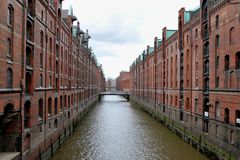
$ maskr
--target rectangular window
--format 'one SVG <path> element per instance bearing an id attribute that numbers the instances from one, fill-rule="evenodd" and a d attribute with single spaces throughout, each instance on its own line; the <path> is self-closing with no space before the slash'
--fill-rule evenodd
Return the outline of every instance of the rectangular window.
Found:
<path id="1" fill-rule="evenodd" d="M 199 37 L 198 36 L 198 29 L 195 29 L 195 38 Z"/>
<path id="2" fill-rule="evenodd" d="M 41 73 L 40 75 L 40 85 L 42 88 L 43 84 L 43 77 Z"/>
<path id="3" fill-rule="evenodd" d="M 12 41 L 9 37 L 7 40 L 7 58 L 11 60 L 12 60 Z"/>
<path id="4" fill-rule="evenodd" d="M 219 67 L 219 56 L 217 56 L 216 59 L 215 66 L 216 64 L 216 69 L 220 68 Z"/>
<path id="5" fill-rule="evenodd" d="M 40 53 L 40 67 L 42 70 L 43 66 L 43 55 L 44 54 Z"/>
<path id="6" fill-rule="evenodd" d="M 53 77 L 49 76 L 49 85 L 51 88 L 52 84 L 52 78 Z"/>
<path id="7" fill-rule="evenodd" d="M 49 61 L 49 70 L 52 71 L 52 56 L 50 54 Z"/>
<path id="8" fill-rule="evenodd" d="M 217 89 L 219 86 L 219 76 L 218 78 L 217 76 L 216 81 L 215 83 L 217 84 L 215 84 Z"/>

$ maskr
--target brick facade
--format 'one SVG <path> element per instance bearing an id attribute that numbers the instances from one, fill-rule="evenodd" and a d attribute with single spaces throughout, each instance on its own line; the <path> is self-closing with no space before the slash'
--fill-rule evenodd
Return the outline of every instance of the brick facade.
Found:
<path id="1" fill-rule="evenodd" d="M 121 74 L 116 78 L 116 89 L 121 91 L 128 92 L 129 92 L 130 88 L 130 81 L 129 72 L 126 72 L 123 71 L 119 73 Z"/>
<path id="2" fill-rule="evenodd" d="M 201 7 L 193 11 L 187 11 L 183 8 L 179 10 L 178 21 L 178 30 L 170 30 L 165 27 L 162 31 L 161 39 L 155 38 L 153 50 L 148 47 L 134 62 L 130 68 L 130 87 L 131 97 L 155 110 L 165 117 L 179 124 L 193 133 L 200 136 L 207 141 L 227 150 L 236 157 L 240 157 L 239 151 L 240 143 L 240 59 L 240 42 L 237 38 L 240 33 L 240 6 L 239 2 L 224 0 L 220 0 L 216 1 L 212 0 L 201 0 Z"/>
<path id="3" fill-rule="evenodd" d="M 78 19 L 73 14 L 72 9 L 66 10 L 62 10 L 62 0 L 9 0 L 1 2 L 0 8 L 2 15 L 0 19 L 0 105 L 0 152 L 21 152 L 22 159 L 35 159 L 45 151 L 65 133 L 72 129 L 73 125 L 77 120 L 79 116 L 97 96 L 97 94 L 105 89 L 105 78 L 101 66 L 97 63 L 96 59 L 88 45 L 89 36 L 87 31 L 83 32 L 80 28 L 79 21 L 75 27 L 72 23 Z"/>

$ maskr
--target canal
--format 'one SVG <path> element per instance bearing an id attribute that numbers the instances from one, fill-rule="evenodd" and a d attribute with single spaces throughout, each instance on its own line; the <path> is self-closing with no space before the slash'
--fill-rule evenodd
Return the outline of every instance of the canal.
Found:
<path id="1" fill-rule="evenodd" d="M 137 107 L 132 105 L 123 98 L 118 96 L 104 96 L 101 102 L 98 103 L 80 123 L 73 134 L 61 147 L 54 155 L 53 160 L 206 160 L 207 158 L 175 135 L 146 113 Z"/>

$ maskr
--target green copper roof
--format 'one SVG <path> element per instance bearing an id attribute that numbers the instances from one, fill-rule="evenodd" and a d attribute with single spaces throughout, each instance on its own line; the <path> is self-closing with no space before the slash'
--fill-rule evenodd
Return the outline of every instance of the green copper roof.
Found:
<path id="1" fill-rule="evenodd" d="M 160 46 L 162 44 L 162 40 L 160 39 L 158 39 L 157 42 L 157 46 Z"/>
<path id="2" fill-rule="evenodd" d="M 200 6 L 197 6 L 189 11 L 194 12 L 200 9 Z"/>
<path id="3" fill-rule="evenodd" d="M 166 39 L 167 39 L 173 35 L 176 31 L 177 30 L 167 30 L 166 35 Z"/>
<path id="4" fill-rule="evenodd" d="M 149 54 L 150 54 L 154 51 L 154 47 L 149 47 Z"/>
<path id="5" fill-rule="evenodd" d="M 190 11 L 185 11 L 184 16 L 184 22 L 185 24 L 190 21 Z"/>

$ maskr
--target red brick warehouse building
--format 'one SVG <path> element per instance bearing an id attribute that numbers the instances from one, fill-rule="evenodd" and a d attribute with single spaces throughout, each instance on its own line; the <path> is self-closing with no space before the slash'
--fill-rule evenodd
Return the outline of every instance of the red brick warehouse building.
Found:
<path id="1" fill-rule="evenodd" d="M 25 159 L 33 159 L 38 158 L 47 159 L 59 146 L 73 129 L 73 127 L 83 113 L 97 98 L 97 94 L 105 89 L 105 80 L 101 65 L 98 64 L 96 59 L 88 45 L 89 38 L 88 31 L 85 32 L 81 31 L 79 21 L 75 27 L 72 23 L 78 19 L 73 14 L 73 9 L 66 10 L 62 10 L 62 0 L 5 0 L 1 2 L 0 10 L 2 14 L 0 20 L 0 85 L 0 152 L 20 152 L 20 158 Z"/>
<path id="2" fill-rule="evenodd" d="M 240 42 L 238 38 L 240 34 L 240 2 L 229 0 L 201 0 L 199 8 L 192 11 L 187 11 L 183 8 L 179 10 L 178 21 L 178 30 L 170 30 L 165 27 L 162 31 L 161 39 L 155 38 L 154 43 L 154 47 L 148 47 L 136 60 L 130 67 L 130 90 L 132 99 L 145 105 L 145 107 L 167 119 L 173 123 L 171 125 L 178 126 L 192 135 L 202 143 L 211 144 L 204 147 L 213 150 L 210 146 L 213 145 L 217 146 L 214 150 L 218 156 L 223 158 L 232 157 L 240 157 L 240 59 Z M 220 149 L 227 150 L 226 152 Z"/>
<path id="3" fill-rule="evenodd" d="M 130 88 L 130 77 L 129 72 L 122 71 L 121 73 L 120 71 L 120 75 L 116 78 L 116 89 L 121 91 L 128 92 L 129 92 Z"/>

